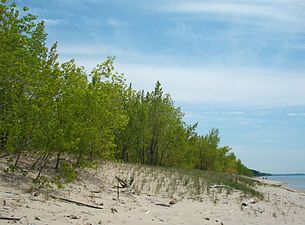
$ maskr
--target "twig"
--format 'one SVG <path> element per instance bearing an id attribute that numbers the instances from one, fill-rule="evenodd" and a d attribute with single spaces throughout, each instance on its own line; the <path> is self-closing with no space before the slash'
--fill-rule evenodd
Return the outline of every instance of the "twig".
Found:
<path id="1" fill-rule="evenodd" d="M 158 219 L 162 222 L 164 222 L 164 220 L 157 216 Z"/>
<path id="2" fill-rule="evenodd" d="M 22 218 L 7 217 L 2 217 L 1 215 L 0 220 L 7 220 L 14 221 L 18 221 Z"/>
<path id="3" fill-rule="evenodd" d="M 0 155 L 0 159 L 3 158 L 4 158 L 11 155 L 12 154 L 5 154 L 1 156 Z"/>
<path id="4" fill-rule="evenodd" d="M 169 204 L 161 203 L 155 203 L 155 205 L 167 207 L 171 207 L 170 206 Z"/>
<path id="5" fill-rule="evenodd" d="M 83 211 L 81 212 L 89 215 L 93 216 L 95 215 L 89 212 Z"/>
<path id="6" fill-rule="evenodd" d="M 84 203 L 72 200 L 66 199 L 67 198 L 58 197 L 51 195 L 49 196 L 52 197 L 54 199 L 58 199 L 65 202 L 72 203 L 73 203 L 79 206 L 83 206 L 96 209 L 103 209 L 102 207 L 98 207 L 98 206 L 91 205 Z"/>
<path id="7" fill-rule="evenodd" d="M 119 199 L 119 179 L 117 182 L 117 199 Z"/>

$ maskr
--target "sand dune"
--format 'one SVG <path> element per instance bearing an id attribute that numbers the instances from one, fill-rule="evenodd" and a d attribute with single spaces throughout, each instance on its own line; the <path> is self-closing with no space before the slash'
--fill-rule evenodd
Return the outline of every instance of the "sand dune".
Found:
<path id="1" fill-rule="evenodd" d="M 149 170 L 145 173 L 136 166 L 110 163 L 105 163 L 97 170 L 88 169 L 81 171 L 78 180 L 71 184 L 66 185 L 64 189 L 49 188 L 30 192 L 31 186 L 30 177 L 25 179 L 20 175 L 4 174 L 3 169 L 3 163 L 1 168 L 0 199 L 0 217 L 20 219 L 15 221 L 11 220 L 1 219 L 0 224 L 100 224 L 162 224 L 166 225 L 187 224 L 197 225 L 208 224 L 230 225 L 253 224 L 304 224 L 305 218 L 305 195 L 301 192 L 287 189 L 278 183 L 268 181 L 256 187 L 265 195 L 263 200 L 246 196 L 238 191 L 228 191 L 224 188 L 212 188 L 200 194 L 192 192 L 192 187 L 179 183 L 179 177 L 172 176 L 165 178 L 161 174 L 152 176 Z M 121 189 L 117 200 L 116 175 L 126 181 L 131 183 L 131 187 Z M 175 188 L 169 187 L 172 183 L 165 180 L 171 180 L 176 179 Z M 78 202 L 83 204 L 65 201 L 64 199 Z M 164 180 L 161 185 L 158 180 Z M 241 204 L 247 202 L 247 207 Z M 158 174 L 157 168 L 154 174 Z"/>

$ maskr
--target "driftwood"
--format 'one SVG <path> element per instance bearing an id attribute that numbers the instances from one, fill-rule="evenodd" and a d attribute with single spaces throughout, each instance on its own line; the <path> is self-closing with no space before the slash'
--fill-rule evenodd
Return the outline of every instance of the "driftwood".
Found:
<path id="1" fill-rule="evenodd" d="M 155 205 L 167 207 L 171 207 L 170 206 L 169 204 L 161 203 L 155 203 Z"/>
<path id="2" fill-rule="evenodd" d="M 128 185 L 127 184 L 127 183 L 117 176 L 115 176 L 115 177 L 117 181 L 117 186 L 115 186 L 117 189 L 117 199 L 119 199 L 119 191 L 120 193 L 119 189 L 122 188 L 127 188 L 130 186 Z"/>
<path id="3" fill-rule="evenodd" d="M 234 189 L 232 187 L 225 185 L 219 185 L 213 184 L 215 185 L 211 185 L 210 188 L 225 188 Z"/>
<path id="4" fill-rule="evenodd" d="M 126 188 L 130 185 L 126 185 L 128 184 L 117 176 L 115 176 L 115 177 L 120 185 L 122 186 L 118 188 Z"/>
<path id="5" fill-rule="evenodd" d="M 76 201 L 60 197 L 55 197 L 57 196 L 50 195 L 50 197 L 52 197 L 54 199 L 58 199 L 62 201 L 75 204 L 79 206 L 83 206 L 96 209 L 104 209 L 101 207 L 92 205 Z"/>
<path id="6" fill-rule="evenodd" d="M 5 220 L 14 221 L 18 221 L 22 218 L 7 217 L 2 217 L 1 215 L 0 220 Z"/>
<path id="7" fill-rule="evenodd" d="M 116 185 L 117 189 L 117 198 L 119 201 L 119 187 L 120 189 L 119 184 L 119 179 L 117 182 L 117 187 Z"/>
<path id="8" fill-rule="evenodd" d="M 252 199 L 247 202 L 244 202 L 240 205 L 244 206 L 247 206 L 251 204 L 256 204 L 257 203 L 255 199 Z"/>

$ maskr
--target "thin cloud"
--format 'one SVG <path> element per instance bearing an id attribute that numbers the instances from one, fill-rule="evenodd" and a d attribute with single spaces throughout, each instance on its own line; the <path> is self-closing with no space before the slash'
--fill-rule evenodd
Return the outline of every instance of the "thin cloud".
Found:
<path id="1" fill-rule="evenodd" d="M 66 24 L 69 23 L 65 20 L 61 19 L 42 19 L 45 23 L 47 26 L 54 26 L 62 24 Z"/>
<path id="2" fill-rule="evenodd" d="M 120 54 L 121 52 L 122 51 L 116 48 L 112 48 L 105 45 L 94 45 L 96 46 L 90 45 L 82 45 L 84 44 L 78 45 L 68 45 L 63 44 L 59 45 L 59 51 L 61 54 L 68 55 L 91 55 L 91 56 L 99 54 Z"/>
<path id="3" fill-rule="evenodd" d="M 60 44 L 58 48 L 61 55 L 70 56 L 77 59 L 77 58 L 81 58 L 85 57 L 85 60 L 82 60 L 82 62 L 87 62 L 85 63 L 88 67 L 92 68 L 95 66 L 97 61 L 101 61 L 105 59 L 104 58 L 109 56 L 119 58 L 119 60 L 128 59 L 132 59 L 136 60 L 139 59 L 143 59 L 144 55 L 139 53 L 135 51 L 131 48 L 125 47 L 125 48 L 117 46 L 115 47 L 110 44 L 109 45 L 105 44 L 90 44 L 83 43 L 79 44 Z"/>
<path id="4" fill-rule="evenodd" d="M 305 115 L 305 113 L 288 113 L 287 116 L 292 117 L 304 117 Z"/>
<path id="5" fill-rule="evenodd" d="M 216 0 L 214 1 L 199 1 L 193 0 L 187 1 L 182 0 L 178 1 L 168 1 L 164 4 L 156 4 L 154 9 L 161 12 L 170 13 L 188 16 L 198 20 L 204 18 L 210 20 L 222 20 L 239 24 L 245 24 L 262 27 L 272 27 L 272 29 L 284 27 L 282 26 L 288 24 L 291 26 L 287 28 L 291 31 L 301 31 L 300 28 L 305 26 L 304 15 L 305 5 L 300 3 L 297 1 L 275 1 L 271 0 L 261 1 L 256 0 L 242 1 L 234 0 L 229 2 Z"/>
<path id="6" fill-rule="evenodd" d="M 292 5 L 288 4 L 279 4 L 275 1 L 269 1 L 257 3 L 256 1 L 243 1 L 245 2 L 235 1 L 226 2 L 220 1 L 207 2 L 205 1 L 177 1 L 167 4 L 163 5 L 162 9 L 169 12 L 186 13 L 206 13 L 224 15 L 236 16 L 240 16 L 252 18 L 266 18 L 279 21 L 287 21 L 292 22 L 298 20 L 296 14 L 295 16 L 292 11 L 286 8 Z"/>
<path id="7" fill-rule="evenodd" d="M 106 21 L 108 25 L 112 27 L 117 28 L 123 27 L 127 25 L 127 22 L 119 20 L 113 19 L 109 19 Z"/>

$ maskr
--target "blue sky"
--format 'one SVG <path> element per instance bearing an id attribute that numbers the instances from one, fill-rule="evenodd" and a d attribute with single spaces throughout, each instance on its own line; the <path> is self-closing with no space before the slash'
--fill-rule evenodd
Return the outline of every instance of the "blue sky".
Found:
<path id="1" fill-rule="evenodd" d="M 171 94 L 177 105 L 181 106 L 185 114 L 185 120 L 190 123 L 199 122 L 198 132 L 203 133 L 214 127 L 219 128 L 222 136 L 222 144 L 231 146 L 234 152 L 248 167 L 272 173 L 299 172 L 305 173 L 305 0 L 230 0 L 224 1 L 216 0 L 210 1 L 200 0 L 149 0 L 145 1 L 135 0 L 113 1 L 95 0 L 30 0 L 24 1 L 18 0 L 19 6 L 28 5 L 34 14 L 38 15 L 40 20 L 45 20 L 48 34 L 48 44 L 59 41 L 60 60 L 76 59 L 77 63 L 86 67 L 88 71 L 109 56 L 116 56 L 116 69 L 126 75 L 127 82 L 131 82 L 136 89 L 151 90 L 158 79 L 166 90 Z"/>

